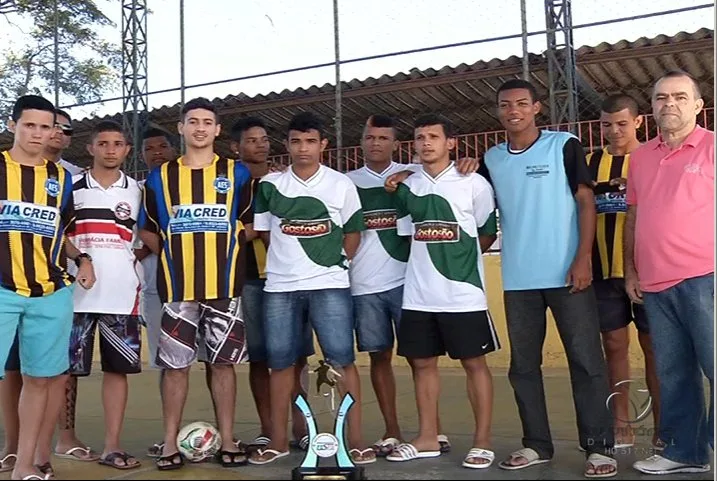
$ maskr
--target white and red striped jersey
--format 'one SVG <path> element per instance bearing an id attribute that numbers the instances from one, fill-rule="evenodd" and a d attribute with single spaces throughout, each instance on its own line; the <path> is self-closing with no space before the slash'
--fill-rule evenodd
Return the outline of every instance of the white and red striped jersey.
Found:
<path id="1" fill-rule="evenodd" d="M 121 173 L 120 179 L 105 190 L 92 176 L 89 171 L 73 177 L 73 190 L 76 224 L 74 231 L 66 236 L 82 252 L 86 252 L 92 257 L 94 270 L 97 280 L 92 289 L 86 290 L 79 286 L 74 289 L 74 312 L 109 314 L 139 315 L 139 303 L 142 274 L 141 265 L 136 260 L 133 249 L 137 235 L 136 222 L 141 203 L 141 191 L 137 181 Z M 68 261 L 70 272 L 74 275 L 77 271 L 73 262 Z"/>

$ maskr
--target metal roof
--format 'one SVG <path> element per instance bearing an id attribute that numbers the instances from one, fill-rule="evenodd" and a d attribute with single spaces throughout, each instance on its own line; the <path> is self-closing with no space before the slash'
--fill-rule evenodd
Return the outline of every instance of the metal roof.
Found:
<path id="1" fill-rule="evenodd" d="M 343 146 L 358 145 L 365 118 L 372 114 L 387 114 L 399 119 L 399 136 L 403 139 L 410 135 L 412 119 L 423 113 L 440 113 L 453 122 L 458 132 L 467 133 L 501 129 L 493 113 L 495 92 L 501 82 L 521 75 L 521 57 L 504 58 L 436 69 L 417 70 L 378 78 L 356 79 L 343 83 Z M 713 30 L 704 28 L 692 33 L 681 32 L 671 37 L 662 35 L 656 37 L 581 47 L 575 52 L 579 75 L 579 112 L 581 121 L 599 116 L 598 96 L 624 90 L 636 97 L 645 111 L 649 111 L 648 91 L 656 79 L 667 70 L 679 68 L 689 72 L 700 82 L 707 106 L 713 106 L 714 74 L 713 62 L 714 58 Z M 336 144 L 333 137 L 334 85 L 327 84 L 251 97 L 241 94 L 214 99 L 222 122 L 227 128 L 242 116 L 257 115 L 266 120 L 272 140 L 272 154 L 285 153 L 281 141 L 286 124 L 293 115 L 301 111 L 310 110 L 321 116 L 328 128 L 330 146 Z M 75 137 L 64 157 L 81 164 L 90 162 L 85 147 L 92 126 L 104 119 L 122 120 L 119 113 L 113 116 L 75 121 Z M 531 54 L 529 58 L 531 76 L 541 98 L 548 98 L 547 60 L 543 55 Z M 177 104 L 156 109 L 150 113 L 150 120 L 174 132 L 181 107 Z M 229 155 L 228 137 L 223 135 L 218 139 L 216 149 L 220 154 Z M 4 148 L 11 143 L 11 134 L 5 133 L 0 136 L 0 146 Z M 549 123 L 546 115 L 541 123 Z"/>

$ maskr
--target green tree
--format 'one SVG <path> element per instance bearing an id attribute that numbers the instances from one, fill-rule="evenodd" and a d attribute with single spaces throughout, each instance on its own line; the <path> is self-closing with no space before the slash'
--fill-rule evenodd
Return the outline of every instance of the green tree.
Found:
<path id="1" fill-rule="evenodd" d="M 43 95 L 54 102 L 55 68 L 55 24 L 57 20 L 58 60 L 58 81 L 61 103 L 90 101 L 102 98 L 103 94 L 114 91 L 118 83 L 121 66 L 121 51 L 116 43 L 107 42 L 101 35 L 102 27 L 117 27 L 98 7 L 94 0 L 0 0 L 0 28 L 14 40 L 4 47 L 0 47 L 0 125 L 8 119 L 12 104 L 18 96 L 31 93 Z"/>

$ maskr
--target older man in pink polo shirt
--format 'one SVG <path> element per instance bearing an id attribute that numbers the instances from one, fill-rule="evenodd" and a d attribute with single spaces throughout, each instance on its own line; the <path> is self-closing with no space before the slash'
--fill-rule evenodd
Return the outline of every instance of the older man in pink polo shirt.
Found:
<path id="1" fill-rule="evenodd" d="M 656 83 L 652 98 L 653 114 L 660 128 L 660 135 L 639 148 L 632 154 L 628 177 L 627 199 L 628 207 L 624 238 L 624 253 L 626 288 L 633 302 L 644 303 L 648 317 L 661 393 L 660 437 L 667 445 L 663 453 L 635 463 L 633 468 L 648 474 L 696 473 L 709 471 L 710 447 L 714 445 L 713 431 L 714 307 L 714 232 L 715 224 L 714 133 L 696 125 L 696 115 L 702 110 L 703 102 L 697 82 L 685 72 L 675 71 L 665 75 Z M 708 378 L 711 392 L 710 412 L 706 414 L 703 389 L 703 374 Z"/>

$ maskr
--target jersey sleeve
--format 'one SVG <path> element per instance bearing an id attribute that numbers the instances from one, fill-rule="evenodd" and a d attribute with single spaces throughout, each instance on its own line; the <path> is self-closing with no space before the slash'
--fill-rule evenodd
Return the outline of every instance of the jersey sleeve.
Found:
<path id="1" fill-rule="evenodd" d="M 634 160 L 634 154 L 630 157 L 630 162 L 628 168 L 628 179 L 626 193 L 626 202 L 628 206 L 637 206 L 638 202 L 638 191 L 635 184 L 636 166 Z"/>
<path id="2" fill-rule="evenodd" d="M 497 224 L 494 194 L 493 189 L 486 179 L 476 173 L 473 183 L 473 213 L 478 229 L 478 235 L 493 235 L 497 234 Z"/>
<path id="3" fill-rule="evenodd" d="M 413 221 L 407 206 L 407 200 L 410 194 L 410 188 L 403 183 L 400 183 L 395 194 L 396 203 L 397 227 L 397 234 L 400 236 L 413 236 Z"/>
<path id="4" fill-rule="evenodd" d="M 63 191 L 63 196 L 60 208 L 60 217 L 65 233 L 72 233 L 75 229 L 75 224 L 76 216 L 74 203 L 73 186 L 72 177 L 66 173 L 65 178 L 65 183 Z"/>
<path id="5" fill-rule="evenodd" d="M 240 222 L 245 225 L 249 224 L 253 224 L 254 219 L 253 200 L 253 180 L 249 171 L 243 164 L 236 162 L 235 167 L 235 188 L 238 193 L 238 217 Z"/>
<path id="6" fill-rule="evenodd" d="M 362 208 L 358 191 L 355 185 L 349 180 L 346 184 L 344 200 L 342 207 L 340 210 L 340 215 L 344 233 L 351 233 L 360 232 L 366 230 L 366 227 L 364 222 Z"/>
<path id="7" fill-rule="evenodd" d="M 563 145 L 563 158 L 565 171 L 570 188 L 573 195 L 577 192 L 579 185 L 583 184 L 592 188 L 592 182 L 585 155 L 582 145 L 577 138 L 572 137 Z"/>
<path id="8" fill-rule="evenodd" d="M 267 181 L 260 181 L 254 203 L 254 220 L 253 227 L 255 231 L 271 231 L 271 219 L 272 215 L 269 209 L 269 201 L 273 185 Z"/>
<path id="9" fill-rule="evenodd" d="M 145 183 L 142 190 L 142 204 L 139 213 L 137 223 L 137 229 L 146 230 L 153 233 L 158 234 L 160 230 L 158 220 L 158 214 L 156 194 L 153 180 L 154 178 L 154 170 Z"/>

